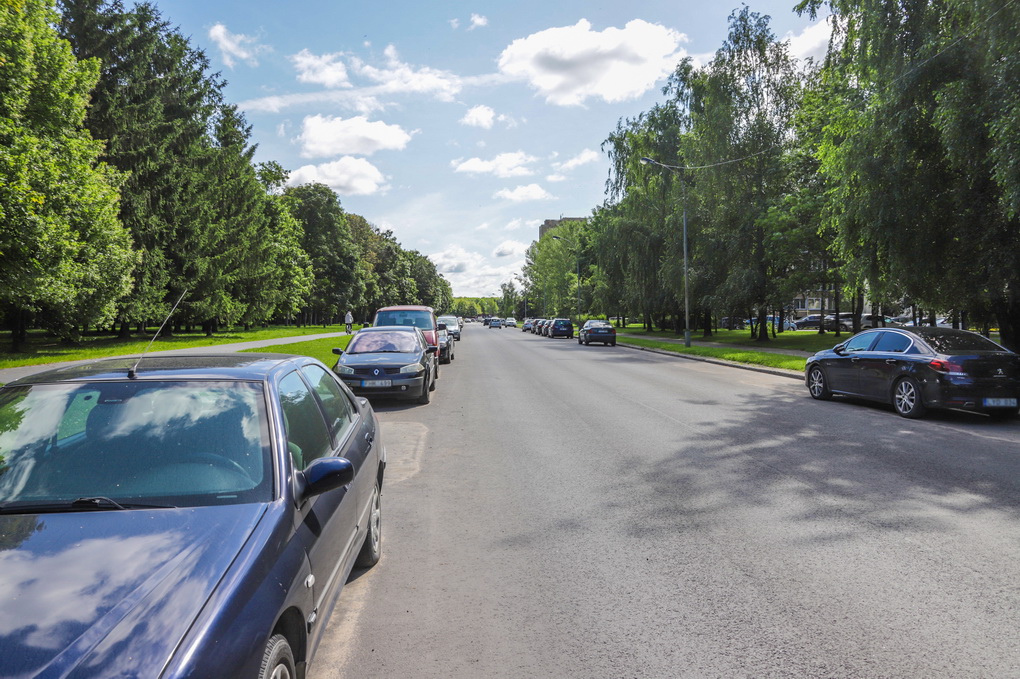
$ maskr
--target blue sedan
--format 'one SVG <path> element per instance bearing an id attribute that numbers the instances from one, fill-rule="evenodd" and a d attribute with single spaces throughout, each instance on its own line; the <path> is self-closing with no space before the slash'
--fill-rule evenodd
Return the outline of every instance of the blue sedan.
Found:
<path id="1" fill-rule="evenodd" d="M 357 398 L 322 364 L 310 358 L 266 353 L 108 360 L 43 373 L 8 384 L 0 392 L 0 675 L 23 677 L 303 677 L 343 586 L 353 568 L 373 566 L 381 556 L 381 491 L 386 459 L 376 416 L 367 401 Z"/>

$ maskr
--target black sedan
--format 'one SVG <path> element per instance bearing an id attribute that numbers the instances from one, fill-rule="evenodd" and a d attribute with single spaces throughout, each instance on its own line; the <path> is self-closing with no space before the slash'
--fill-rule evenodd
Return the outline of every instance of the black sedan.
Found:
<path id="1" fill-rule="evenodd" d="M 887 329 L 864 331 L 831 349 L 819 352 L 807 360 L 805 378 L 811 397 L 827 401 L 834 394 L 853 396 L 892 404 L 898 414 L 911 418 L 922 417 L 928 408 L 949 408 L 982 412 L 996 418 L 1011 418 L 1020 411 L 1020 356 L 982 336 L 968 331 L 943 328 Z"/>
<path id="2" fill-rule="evenodd" d="M 0 601 L 0 675 L 12 677 L 297 677 L 311 663 L 339 594 L 354 566 L 371 566 L 380 559 L 380 495 L 386 458 L 375 414 L 367 401 L 354 397 L 324 365 L 310 358 L 267 353 L 108 360 L 41 373 L 0 388 L 0 566 L 5 594 Z"/>
<path id="3" fill-rule="evenodd" d="M 609 321 L 591 319 L 586 321 L 579 330 L 577 338 L 579 344 L 589 345 L 592 342 L 600 342 L 605 345 L 616 346 L 616 330 Z"/>
<path id="4" fill-rule="evenodd" d="M 552 320 L 547 324 L 545 333 L 548 337 L 553 338 L 560 337 L 573 338 L 574 328 L 572 321 L 565 318 L 557 318 Z"/>
<path id="5" fill-rule="evenodd" d="M 333 369 L 355 394 L 367 396 L 385 396 L 417 399 L 420 404 L 429 404 L 431 391 L 435 390 L 435 381 L 438 377 L 437 347 L 429 345 L 420 329 L 412 326 L 379 326 L 360 330 L 351 340 L 346 350 L 336 349 L 332 350 L 340 356 Z"/>

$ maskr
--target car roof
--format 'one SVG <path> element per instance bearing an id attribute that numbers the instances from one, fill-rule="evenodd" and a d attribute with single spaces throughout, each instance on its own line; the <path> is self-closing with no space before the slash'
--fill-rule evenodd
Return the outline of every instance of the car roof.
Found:
<path id="1" fill-rule="evenodd" d="M 431 307 L 420 305 L 398 305 L 396 306 L 391 306 L 383 307 L 377 310 L 377 314 L 380 311 L 426 311 L 434 313 L 434 309 Z"/>
<path id="2" fill-rule="evenodd" d="M 415 326 L 386 325 L 380 326 L 372 326 L 363 328 L 356 334 L 378 332 L 382 331 L 415 333 L 421 330 Z"/>
<path id="3" fill-rule="evenodd" d="M 295 366 L 319 362 L 308 357 L 285 354 L 224 352 L 220 353 L 176 355 L 170 356 L 155 355 L 140 357 L 120 357 L 87 362 L 40 372 L 11 382 L 7 386 L 61 382 L 135 379 L 140 380 L 183 380 L 187 379 L 265 381 L 272 372 L 288 364 Z"/>

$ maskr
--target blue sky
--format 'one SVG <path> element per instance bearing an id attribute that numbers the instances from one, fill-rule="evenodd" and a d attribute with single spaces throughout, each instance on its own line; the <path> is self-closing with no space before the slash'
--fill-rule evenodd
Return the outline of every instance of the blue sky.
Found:
<path id="1" fill-rule="evenodd" d="M 526 250 L 544 219 L 586 216 L 603 201 L 609 161 L 599 148 L 621 118 L 635 117 L 662 99 L 661 88 L 675 64 L 686 55 L 705 64 L 726 38 L 729 15 L 740 3 L 661 0 L 601 2 L 577 0 L 460 3 L 393 0 L 370 2 L 247 0 L 157 0 L 160 13 L 209 56 L 213 68 L 227 80 L 226 98 L 243 109 L 258 147 L 256 161 L 275 160 L 291 171 L 291 183 L 321 181 L 339 193 L 344 208 L 393 233 L 402 246 L 428 255 L 459 296 L 491 296 L 521 268 Z M 794 55 L 822 55 L 828 36 L 825 26 L 793 13 L 794 0 L 745 0 L 751 10 L 771 16 L 775 35 L 790 39 Z"/>

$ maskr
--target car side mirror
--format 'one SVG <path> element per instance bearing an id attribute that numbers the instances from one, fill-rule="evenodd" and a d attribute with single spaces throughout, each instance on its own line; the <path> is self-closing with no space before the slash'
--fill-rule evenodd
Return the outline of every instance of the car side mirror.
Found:
<path id="1" fill-rule="evenodd" d="M 841 344 L 833 348 L 833 352 L 838 355 L 843 356 L 847 355 L 847 351 L 845 345 Z"/>
<path id="2" fill-rule="evenodd" d="M 438 326 L 438 330 L 446 330 L 448 329 L 447 324 L 443 323 L 439 323 Z"/>
<path id="3" fill-rule="evenodd" d="M 338 355 L 338 356 L 343 354 L 344 350 L 340 348 L 333 348 L 332 351 L 333 354 Z"/>
<path id="4" fill-rule="evenodd" d="M 434 354 L 438 351 L 438 347 L 429 345 L 431 346 L 427 346 L 426 353 L 429 354 Z"/>
<path id="5" fill-rule="evenodd" d="M 311 497 L 345 486 L 353 481 L 355 474 L 354 466 L 348 459 L 336 457 L 324 457 L 314 460 L 306 469 L 297 472 L 299 485 L 299 501 L 303 501 Z"/>

